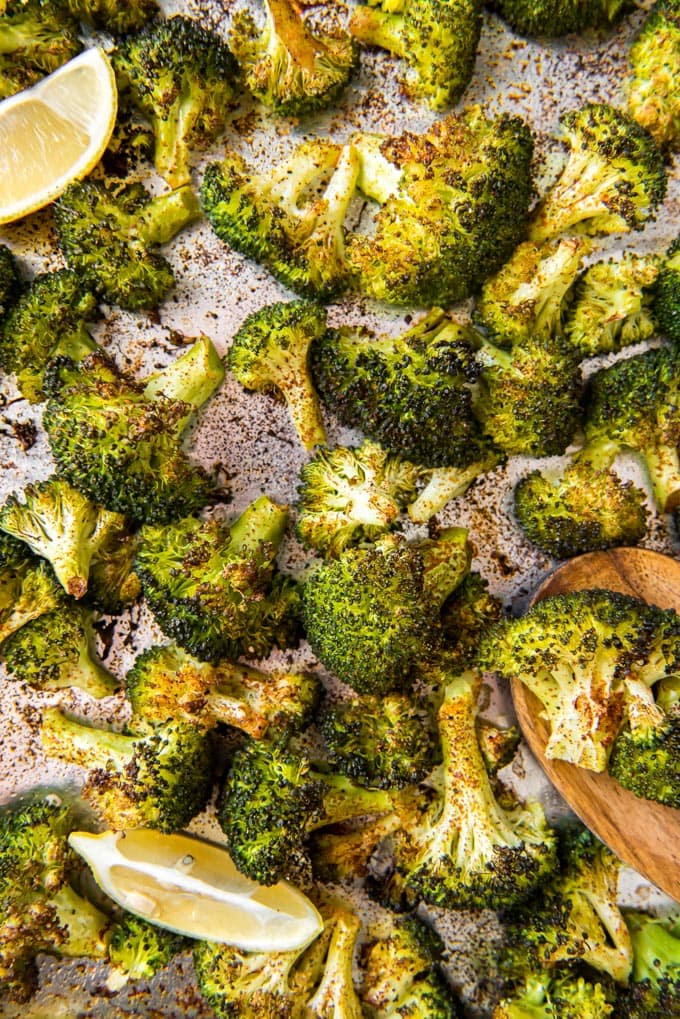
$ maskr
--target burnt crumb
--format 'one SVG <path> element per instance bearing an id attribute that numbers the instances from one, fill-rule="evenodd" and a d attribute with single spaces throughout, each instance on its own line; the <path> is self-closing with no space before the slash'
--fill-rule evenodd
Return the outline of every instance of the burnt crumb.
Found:
<path id="1" fill-rule="evenodd" d="M 499 573 L 505 578 L 514 576 L 518 569 L 516 565 L 512 563 L 510 559 L 502 552 L 497 550 L 491 555 L 498 567 Z"/>
<path id="2" fill-rule="evenodd" d="M 114 619 L 109 621 L 101 619 L 94 622 L 93 627 L 102 643 L 103 647 L 102 657 L 105 658 L 110 654 L 115 636 L 116 630 L 116 620 Z"/>
<path id="3" fill-rule="evenodd" d="M 36 444 L 38 431 L 36 424 L 32 421 L 15 421 L 11 423 L 11 429 L 16 440 L 20 445 L 24 452 L 27 452 Z"/>

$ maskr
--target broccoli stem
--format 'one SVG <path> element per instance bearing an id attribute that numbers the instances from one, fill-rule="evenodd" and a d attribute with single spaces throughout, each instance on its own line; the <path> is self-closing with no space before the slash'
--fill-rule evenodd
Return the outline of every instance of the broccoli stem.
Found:
<path id="1" fill-rule="evenodd" d="M 106 958 L 109 938 L 108 928 L 111 920 L 90 902 L 76 893 L 68 884 L 57 891 L 50 899 L 55 908 L 59 924 L 67 929 L 67 940 L 58 946 L 58 955 L 73 958 Z"/>
<path id="2" fill-rule="evenodd" d="M 672 512 L 680 503 L 680 460 L 677 449 L 667 446 L 656 449 L 647 449 L 642 452 L 647 470 L 651 480 L 655 500 L 661 512 Z"/>
<path id="3" fill-rule="evenodd" d="M 350 914 L 343 912 L 336 920 L 328 949 L 323 975 L 315 994 L 307 1004 L 307 1014 L 314 1016 L 335 1016 L 339 1011 L 339 1004 L 342 1003 L 342 1019 L 362 1019 L 364 1013 L 354 988 L 352 971 L 353 967 L 353 952 L 360 925 L 358 918 Z"/>
<path id="4" fill-rule="evenodd" d="M 464 468 L 456 467 L 433 468 L 429 473 L 429 478 L 424 488 L 412 504 L 408 506 L 409 517 L 415 523 L 425 523 L 451 500 L 465 493 L 476 478 L 499 465 L 504 459 L 499 453 L 493 452 L 484 458 Z"/>
<path id="5" fill-rule="evenodd" d="M 351 34 L 361 43 L 385 49 L 398 57 L 403 58 L 408 57 L 408 50 L 406 44 L 406 35 L 404 31 L 404 17 L 398 13 L 392 13 L 362 4 L 354 9 L 351 20 Z"/>
<path id="6" fill-rule="evenodd" d="M 610 469 L 619 452 L 619 446 L 611 440 L 588 440 L 586 444 L 574 457 L 574 462 L 589 465 L 596 472 L 606 472 Z"/>
<path id="7" fill-rule="evenodd" d="M 246 509 L 229 528 L 232 549 L 242 551 L 256 553 L 266 543 L 278 548 L 284 534 L 288 518 L 288 507 L 279 505 L 266 496 L 261 496 L 251 504 Z"/>
<path id="8" fill-rule="evenodd" d="M 460 583 L 469 571 L 471 558 L 471 551 L 467 538 L 467 528 L 451 527 L 441 532 L 435 540 L 422 542 L 420 548 L 424 564 L 424 589 L 431 602 L 439 608 Z"/>
<path id="9" fill-rule="evenodd" d="M 620 173 L 615 166 L 608 166 L 593 156 L 592 152 L 587 150 L 582 153 L 573 151 L 561 176 L 539 207 L 538 212 L 529 229 L 529 241 L 542 242 L 558 235 L 577 225 L 595 217 L 608 217 L 617 221 L 616 230 L 626 232 L 629 228 L 623 217 L 610 211 L 607 203 L 620 183 Z"/>
<path id="10" fill-rule="evenodd" d="M 368 197 L 381 204 L 385 204 L 390 197 L 398 192 L 401 179 L 403 175 L 402 170 L 389 160 L 384 157 L 380 149 L 385 137 L 378 135 L 363 134 L 354 138 L 352 143 L 359 154 L 360 164 L 360 169 L 356 184 L 358 188 Z"/>
<path id="11" fill-rule="evenodd" d="M 133 758 L 135 745 L 140 740 L 136 737 L 83 724 L 61 712 L 58 708 L 47 708 L 43 716 L 42 737 L 44 746 L 48 754 L 60 757 L 88 769 L 105 769 L 113 763 L 117 771 L 122 773 Z"/>
<path id="12" fill-rule="evenodd" d="M 130 217 L 135 234 L 145 247 L 167 243 L 182 229 L 202 216 L 199 200 L 188 184 L 154 198 L 145 205 L 138 215 Z"/>
<path id="13" fill-rule="evenodd" d="M 88 648 L 85 644 L 81 649 L 78 662 L 63 666 L 58 683 L 48 684 L 47 689 L 67 688 L 74 685 L 96 699 L 112 695 L 119 689 L 119 682 L 104 668 L 92 658 Z"/>
<path id="14" fill-rule="evenodd" d="M 665 716 L 665 711 L 656 704 L 653 690 L 642 680 L 627 678 L 625 684 L 627 716 L 632 730 L 636 732 L 653 731 L 663 724 Z"/>
<path id="15" fill-rule="evenodd" d="M 294 62 L 308 72 L 314 72 L 318 55 L 318 51 L 323 45 L 320 40 L 314 40 L 300 17 L 295 13 L 290 0 L 264 0 L 274 29 L 270 33 L 270 41 L 267 52 L 272 56 L 277 56 L 281 43 L 291 56 Z"/>
<path id="16" fill-rule="evenodd" d="M 210 339 L 203 334 L 185 353 L 162 371 L 149 377 L 144 391 L 145 397 L 154 398 L 160 395 L 166 398 L 190 404 L 196 409 L 200 408 L 210 397 L 220 385 L 224 377 L 224 367 L 220 357 Z"/>
<path id="17" fill-rule="evenodd" d="M 304 192 L 324 174 L 333 170 L 337 163 L 339 155 L 339 146 L 329 145 L 322 150 L 317 147 L 312 155 L 296 150 L 277 175 L 277 179 L 270 189 L 270 197 L 273 203 L 280 206 L 293 219 L 306 217 L 308 212 L 299 206 Z"/>
<path id="18" fill-rule="evenodd" d="M 355 785 L 348 779 L 340 775 L 317 774 L 323 783 L 323 816 L 307 825 L 308 831 L 367 815 L 387 813 L 393 809 L 393 799 L 388 791 L 366 788 Z"/>

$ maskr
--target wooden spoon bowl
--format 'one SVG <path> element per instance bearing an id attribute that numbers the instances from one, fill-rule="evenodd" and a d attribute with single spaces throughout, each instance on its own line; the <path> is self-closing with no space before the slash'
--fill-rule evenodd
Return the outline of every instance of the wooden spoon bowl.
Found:
<path id="1" fill-rule="evenodd" d="M 542 703 L 516 678 L 512 683 L 512 694 L 520 725 L 530 748 L 551 781 L 584 824 L 621 859 L 673 898 L 680 901 L 680 811 L 638 798 L 620 785 L 606 773 L 595 773 L 566 762 L 546 758 L 544 752 L 549 734 L 549 725 L 541 716 Z M 623 548 L 587 554 L 566 562 L 548 577 L 533 596 L 532 605 L 546 597 L 589 588 L 603 588 L 634 596 L 662 608 L 672 608 L 680 612 L 680 563 L 664 555 L 636 548 Z"/>

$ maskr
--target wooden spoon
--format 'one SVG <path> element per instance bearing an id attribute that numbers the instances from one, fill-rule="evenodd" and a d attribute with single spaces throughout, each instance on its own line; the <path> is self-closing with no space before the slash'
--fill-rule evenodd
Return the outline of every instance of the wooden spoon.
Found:
<path id="1" fill-rule="evenodd" d="M 673 898 L 680 901 L 680 811 L 638 798 L 623 788 L 606 773 L 595 773 L 561 760 L 546 759 L 544 751 L 549 735 L 549 725 L 541 716 L 542 703 L 516 678 L 512 683 L 512 694 L 519 722 L 531 750 L 550 779 L 579 818 L 620 858 Z M 673 608 L 680 612 L 680 563 L 664 555 L 636 548 L 623 548 L 587 554 L 566 562 L 549 576 L 534 594 L 532 605 L 548 596 L 589 588 L 603 588 L 631 595 L 662 608 Z"/>

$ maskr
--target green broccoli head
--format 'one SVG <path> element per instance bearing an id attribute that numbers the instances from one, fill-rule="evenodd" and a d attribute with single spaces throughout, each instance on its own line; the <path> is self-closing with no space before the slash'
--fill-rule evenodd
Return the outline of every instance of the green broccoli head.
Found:
<path id="1" fill-rule="evenodd" d="M 494 1010 L 492 1019 L 607 1019 L 614 1014 L 613 996 L 608 986 L 590 981 L 569 972 L 553 975 L 543 972 L 538 975 L 527 976 L 515 990 L 511 997 L 505 997 Z"/>
<path id="2" fill-rule="evenodd" d="M 452 465 L 463 467 L 481 459 L 485 451 L 485 442 L 472 412 L 472 389 L 479 372 L 473 349 L 482 340 L 473 329 L 455 323 L 440 309 L 435 309 L 413 327 L 395 337 L 387 335 L 376 337 L 366 330 L 354 327 L 329 330 L 317 340 L 312 349 L 312 373 L 323 401 L 348 427 L 358 427 L 389 450 L 416 463 L 434 467 Z"/>
<path id="3" fill-rule="evenodd" d="M 0 344 L 2 339 L 2 323 L 22 293 L 22 283 L 17 262 L 11 250 L 5 244 L 0 244 Z"/>
<path id="4" fill-rule="evenodd" d="M 680 996 L 680 929 L 678 915 L 656 918 L 636 911 L 625 911 L 624 917 L 631 936 L 633 948 L 633 969 L 632 980 L 628 987 L 620 989 L 616 1015 L 619 1019 L 677 1019 Z"/>
<path id="5" fill-rule="evenodd" d="M 346 290 L 351 282 L 351 271 L 346 259 L 344 221 L 350 201 L 354 195 L 360 166 L 358 154 L 352 145 L 338 146 L 324 139 L 317 138 L 300 144 L 282 164 L 268 172 L 257 172 L 237 153 L 228 153 L 222 162 L 207 165 L 201 191 L 203 209 L 218 237 L 235 250 L 265 265 L 273 275 L 289 288 L 305 297 L 329 300 Z"/>
<path id="6" fill-rule="evenodd" d="M 218 35 L 187 16 L 177 15 L 156 21 L 124 40 L 114 57 L 114 64 L 122 87 L 130 92 L 132 100 L 153 126 L 155 137 L 155 164 L 158 172 L 174 189 L 190 181 L 190 155 L 193 148 L 207 144 L 223 129 L 234 92 L 233 83 L 236 72 L 236 64 L 228 48 Z"/>
<path id="7" fill-rule="evenodd" d="M 285 401 L 298 436 L 304 447 L 309 450 L 325 442 L 325 432 L 317 397 L 312 382 L 308 365 L 310 345 L 324 336 L 327 327 L 325 310 L 321 306 L 303 301 L 268 305 L 247 317 L 235 335 L 227 359 L 228 366 L 238 381 L 247 389 L 271 393 Z"/>
<path id="8" fill-rule="evenodd" d="M 495 0 L 494 8 L 513 29 L 523 35 L 534 37 L 557 37 L 572 33 L 580 33 L 590 29 L 607 29 L 632 8 L 631 0 L 581 0 L 575 2 L 560 0 Z"/>
<path id="9" fill-rule="evenodd" d="M 303 619 L 307 637 L 315 653 L 326 667 L 361 694 L 381 695 L 411 682 L 415 665 L 433 654 L 441 640 L 440 609 L 445 599 L 461 581 L 470 568 L 466 531 L 451 527 L 434 540 L 408 544 L 392 536 L 386 536 L 373 546 L 347 550 L 338 558 L 319 565 L 307 580 L 303 593 Z"/>
<path id="10" fill-rule="evenodd" d="M 472 663 L 482 634 L 492 625 L 504 618 L 505 612 L 501 600 L 489 592 L 487 581 L 477 572 L 471 571 L 445 601 L 441 611 L 441 621 L 447 653 L 447 660 L 452 666 L 455 661 L 462 671 Z"/>
<path id="11" fill-rule="evenodd" d="M 64 594 L 49 565 L 30 556 L 28 547 L 3 534 L 0 538 L 0 644 L 30 622 L 61 607 L 64 601 Z M 15 546 L 23 546 L 24 551 Z"/>
<path id="12" fill-rule="evenodd" d="M 630 73 L 626 82 L 627 111 L 639 124 L 649 132 L 661 149 L 676 150 L 680 139 L 680 20 L 680 8 L 676 0 L 657 0 L 645 19 L 629 51 Z"/>
<path id="13" fill-rule="evenodd" d="M 669 247 L 657 278 L 652 308 L 660 329 L 670 339 L 675 342 L 680 341 L 680 239 L 676 239 Z"/>
<path id="14" fill-rule="evenodd" d="M 621 258 L 597 262 L 585 271 L 578 282 L 566 327 L 566 332 L 570 342 L 582 356 L 587 357 L 618 351 L 625 347 L 649 339 L 656 331 L 656 320 L 652 308 L 655 282 L 659 273 L 659 259 L 655 256 L 640 256 L 627 252 Z"/>
<path id="15" fill-rule="evenodd" d="M 539 205 L 533 217 L 529 235 L 532 241 L 541 242 L 567 231 L 591 234 L 607 234 L 640 229 L 651 217 L 665 196 L 667 181 L 663 158 L 650 135 L 626 114 L 605 103 L 588 103 L 580 109 L 563 114 L 561 121 L 570 150 L 566 165 L 559 179 Z"/>
<path id="16" fill-rule="evenodd" d="M 183 228 L 198 218 L 200 211 L 197 199 L 189 186 L 151 198 L 141 183 L 109 182 L 88 179 L 69 186 L 54 207 L 59 245 L 70 268 L 76 272 L 83 285 L 105 300 L 131 310 L 157 307 L 174 285 L 174 277 L 169 262 L 155 250 L 156 246 L 168 242 Z"/>
<path id="17" fill-rule="evenodd" d="M 644 684 L 632 682 L 627 685 L 628 703 L 627 724 L 618 735 L 614 743 L 609 761 L 609 774 L 637 796 L 675 808 L 680 807 L 680 710 L 676 707 L 667 712 L 656 704 L 651 690 Z"/>
<path id="18" fill-rule="evenodd" d="M 149 980 L 158 972 L 169 964 L 175 956 L 188 948 L 190 941 L 172 931 L 161 928 L 131 914 L 126 914 L 112 924 L 108 948 L 108 961 L 111 969 L 106 982 L 107 989 L 117 991 L 130 981 Z"/>
<path id="19" fill-rule="evenodd" d="M 533 149 L 532 133 L 521 118 L 504 115 L 489 121 L 477 106 L 457 116 L 452 114 L 420 135 L 406 134 L 396 137 L 360 136 L 354 140 L 361 162 L 358 188 L 379 204 L 372 233 L 353 233 L 347 247 L 349 263 L 365 295 L 396 304 L 446 307 L 468 295 L 501 266 L 524 236 L 532 189 L 530 167 Z"/>
<path id="20" fill-rule="evenodd" d="M 360 4 L 353 9 L 349 30 L 361 44 L 382 47 L 405 61 L 410 71 L 402 82 L 408 95 L 426 100 L 435 110 L 454 105 L 460 99 L 472 76 L 482 24 L 480 5 L 474 0 L 372 0 L 367 4 Z"/>
<path id="21" fill-rule="evenodd" d="M 66 5 L 74 16 L 95 26 L 117 35 L 137 31 L 160 12 L 156 0 L 125 0 L 124 4 L 116 0 L 65 0 Z"/>
<path id="22" fill-rule="evenodd" d="M 60 0 L 8 0 L 3 4 L 0 14 L 0 100 L 33 85 L 71 59 L 81 50 L 82 46 L 77 34 L 78 26 Z"/>
<path id="23" fill-rule="evenodd" d="M 303 20 L 296 5 L 290 0 L 265 0 L 266 22 L 260 31 L 249 12 L 238 11 L 233 18 L 229 39 L 232 49 L 240 65 L 247 90 L 279 116 L 299 116 L 330 106 L 342 93 L 357 65 L 358 55 L 355 43 L 347 33 L 338 28 L 315 31 Z"/>
<path id="24" fill-rule="evenodd" d="M 264 657 L 274 645 L 287 646 L 296 638 L 300 594 L 296 582 L 277 571 L 275 561 L 288 519 L 288 509 L 263 496 L 253 502 L 230 526 L 213 519 L 185 518 L 173 524 L 162 526 L 145 526 L 141 531 L 136 567 L 145 596 L 161 628 L 190 653 L 203 660 L 216 662 L 225 657 L 235 658 L 242 654 L 252 657 Z"/>
<path id="25" fill-rule="evenodd" d="M 520 480 L 514 491 L 514 511 L 516 519 L 529 540 L 544 552 L 557 558 L 564 559 L 599 549 L 635 545 L 646 535 L 648 514 L 645 502 L 645 494 L 630 482 L 623 483 L 613 471 L 597 469 L 585 458 L 575 460 L 562 470 L 535 470 Z"/>

